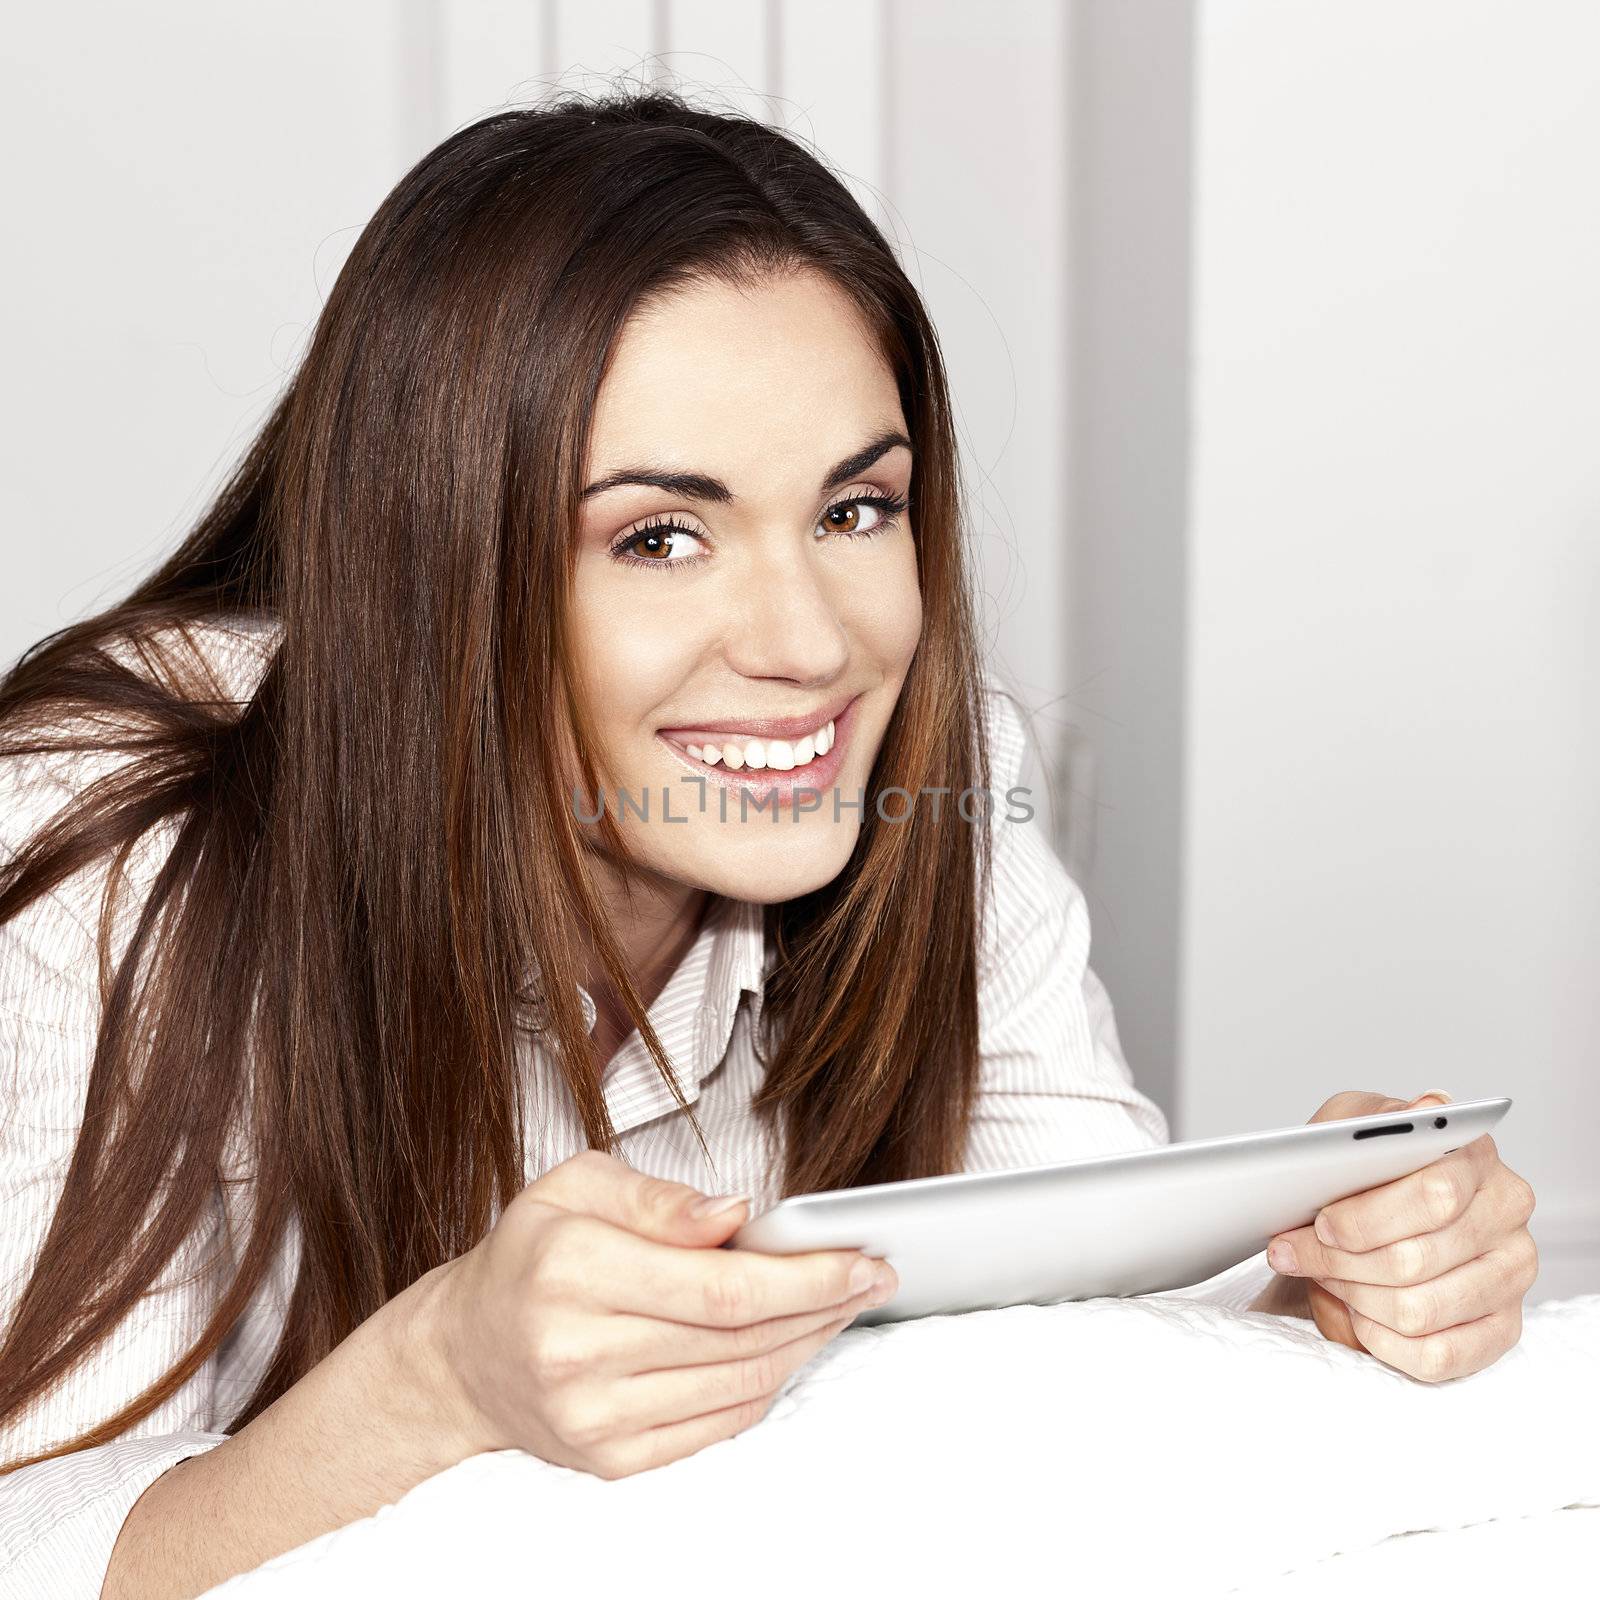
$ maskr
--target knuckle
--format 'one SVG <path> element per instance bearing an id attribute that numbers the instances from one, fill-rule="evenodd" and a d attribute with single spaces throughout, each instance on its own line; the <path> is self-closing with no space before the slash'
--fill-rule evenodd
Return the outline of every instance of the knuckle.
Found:
<path id="1" fill-rule="evenodd" d="M 1518 1259 L 1515 1281 L 1520 1285 L 1519 1298 L 1531 1290 L 1539 1274 L 1540 1260 L 1537 1246 L 1531 1235 L 1524 1230 L 1518 1237 L 1516 1254 Z"/>
<path id="2" fill-rule="evenodd" d="M 676 1213 L 682 1206 L 687 1196 L 686 1186 L 654 1175 L 640 1175 L 637 1179 L 637 1203 L 640 1211 L 647 1215 L 659 1215 L 665 1213 Z"/>
<path id="3" fill-rule="evenodd" d="M 771 1407 L 774 1396 L 764 1393 L 741 1403 L 732 1413 L 731 1432 L 741 1432 L 763 1419 Z"/>
<path id="4" fill-rule="evenodd" d="M 1412 1374 L 1421 1381 L 1432 1383 L 1444 1381 L 1453 1376 L 1456 1363 L 1456 1353 L 1453 1344 L 1444 1333 L 1436 1333 L 1423 1338 L 1416 1345 L 1412 1358 Z"/>
<path id="5" fill-rule="evenodd" d="M 545 1407 L 545 1424 L 566 1444 L 586 1451 L 600 1443 L 608 1431 L 606 1419 L 591 1398 L 564 1389 L 551 1399 Z"/>
<path id="6" fill-rule="evenodd" d="M 560 1324 L 552 1319 L 540 1319 L 529 1332 L 528 1357 L 536 1382 L 541 1388 L 561 1390 L 586 1367 L 586 1358 L 576 1342 L 570 1338 Z"/>
<path id="7" fill-rule="evenodd" d="M 501 1222 L 524 1223 L 531 1226 L 548 1214 L 551 1209 L 538 1193 L 538 1181 L 519 1190 L 506 1205 L 502 1213 Z"/>
<path id="8" fill-rule="evenodd" d="M 549 1196 L 552 1201 L 564 1194 L 570 1195 L 587 1188 L 596 1181 L 614 1159 L 591 1147 L 577 1152 L 546 1170 L 528 1187 L 537 1196 L 541 1194 Z"/>
<path id="9" fill-rule="evenodd" d="M 1411 1237 L 1397 1241 L 1388 1247 L 1392 1275 L 1398 1284 L 1405 1286 L 1413 1285 L 1426 1280 L 1428 1273 L 1427 1247 L 1420 1237 Z"/>
<path id="10" fill-rule="evenodd" d="M 1531 1184 L 1519 1174 L 1512 1174 L 1513 1182 L 1513 1197 L 1515 1213 L 1524 1226 L 1531 1218 L 1536 1208 L 1536 1196 Z"/>
<path id="11" fill-rule="evenodd" d="M 1435 1325 L 1435 1295 L 1424 1287 L 1412 1287 L 1400 1290 L 1395 1300 L 1396 1318 L 1395 1331 L 1409 1337 L 1417 1337 L 1428 1333 Z"/>
<path id="12" fill-rule="evenodd" d="M 1462 1203 L 1461 1183 L 1453 1168 L 1436 1166 L 1425 1171 L 1422 1177 L 1421 1190 L 1422 1205 L 1427 1218 L 1435 1228 L 1444 1226 L 1458 1216 Z"/>
<path id="13" fill-rule="evenodd" d="M 547 1297 L 561 1293 L 574 1285 L 579 1277 L 584 1232 L 582 1219 L 564 1212 L 551 1220 L 539 1235 L 533 1255 L 531 1270 L 541 1296 Z"/>
<path id="14" fill-rule="evenodd" d="M 1337 1243 L 1336 1247 L 1352 1253 L 1361 1253 L 1369 1247 L 1370 1231 L 1359 1209 L 1332 1206 L 1325 1209 L 1325 1226 Z"/>
<path id="15" fill-rule="evenodd" d="M 733 1325 L 727 1331 L 731 1359 L 745 1360 L 758 1356 L 768 1348 L 769 1333 L 760 1323 L 750 1322 Z"/>
<path id="16" fill-rule="evenodd" d="M 620 1443 L 598 1445 L 587 1452 L 588 1468 L 591 1474 L 606 1481 L 614 1481 L 632 1475 L 646 1463 L 637 1460 L 634 1453 Z"/>
<path id="17" fill-rule="evenodd" d="M 1312 1120 L 1333 1120 L 1360 1115 L 1383 1107 L 1373 1105 L 1384 1098 L 1367 1091 L 1348 1090 L 1336 1093 L 1323 1102 Z"/>
<path id="18" fill-rule="evenodd" d="M 766 1395 L 782 1383 L 786 1375 L 786 1364 L 776 1352 L 768 1351 L 751 1358 L 743 1364 L 737 1388 L 741 1399 L 748 1402 Z"/>
<path id="19" fill-rule="evenodd" d="M 712 1325 L 746 1325 L 755 1320 L 752 1314 L 755 1300 L 754 1291 L 746 1272 L 740 1270 L 716 1271 L 706 1280 L 703 1291 L 705 1315 Z"/>

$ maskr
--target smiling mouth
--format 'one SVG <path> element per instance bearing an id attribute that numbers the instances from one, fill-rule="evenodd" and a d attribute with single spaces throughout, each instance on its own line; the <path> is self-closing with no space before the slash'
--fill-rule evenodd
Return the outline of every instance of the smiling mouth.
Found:
<path id="1" fill-rule="evenodd" d="M 658 737 L 690 768 L 713 782 L 781 794 L 808 787 L 821 788 L 833 783 L 841 766 L 859 695 L 855 696 L 837 715 L 821 720 L 814 729 L 793 738 L 707 729 L 658 732 Z"/>

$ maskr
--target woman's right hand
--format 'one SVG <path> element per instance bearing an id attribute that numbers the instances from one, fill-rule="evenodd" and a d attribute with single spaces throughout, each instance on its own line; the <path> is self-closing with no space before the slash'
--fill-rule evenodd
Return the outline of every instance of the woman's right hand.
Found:
<path id="1" fill-rule="evenodd" d="M 515 1446 L 551 1462 L 613 1479 L 665 1464 L 742 1431 L 765 1415 L 783 1382 L 861 1312 L 890 1298 L 899 1284 L 891 1266 L 852 1249 L 788 1255 L 716 1248 L 746 1219 L 748 1202 L 699 1218 L 690 1209 L 703 1195 L 687 1185 L 649 1176 L 602 1152 L 585 1151 L 553 1168 L 514 1197 L 480 1244 L 415 1284 L 421 1334 L 461 1430 L 464 1454 Z"/>

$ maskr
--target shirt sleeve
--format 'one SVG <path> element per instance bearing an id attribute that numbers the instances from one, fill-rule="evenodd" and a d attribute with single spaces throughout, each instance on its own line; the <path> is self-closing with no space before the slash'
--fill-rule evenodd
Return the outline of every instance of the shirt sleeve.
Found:
<path id="1" fill-rule="evenodd" d="M 988 1171 L 1077 1159 L 1160 1145 L 1167 1141 L 1167 1124 L 1160 1108 L 1136 1088 L 1120 1044 L 1109 995 L 1089 964 L 1091 930 L 1085 895 L 1047 844 L 1038 821 L 1024 820 L 1027 795 L 1010 804 L 1007 795 L 1021 783 L 1028 742 L 1020 715 L 1004 691 L 991 686 L 986 695 L 994 804 L 991 828 L 991 885 L 986 901 L 979 967 L 980 1082 L 963 1170 Z"/>
<path id="2" fill-rule="evenodd" d="M 101 861 L 84 868 L 0 926 L 0 1257 L 0 1339 L 5 1335 L 54 1215 L 79 1129 L 99 1021 L 100 999 L 95 933 L 108 865 Z M 121 1524 L 144 1489 L 172 1464 L 224 1442 L 213 1415 L 215 1354 L 175 1396 L 112 1442 L 0 1474 L 0 1597 L 97 1600 Z M 24 1413 L 0 1424 L 0 1466 L 48 1450 L 110 1417 L 175 1365 L 194 1343 L 215 1305 L 215 1274 L 198 1270 L 215 1247 L 214 1228 L 223 1218 L 216 1212 L 108 1340 Z M 80 786 L 97 757 L 9 756 L 0 761 L 0 859 L 11 860 L 25 838 Z M 112 940 L 115 961 L 137 915 L 139 896 L 131 880 Z M 152 831 L 130 857 L 129 870 L 154 871 L 162 843 Z"/>

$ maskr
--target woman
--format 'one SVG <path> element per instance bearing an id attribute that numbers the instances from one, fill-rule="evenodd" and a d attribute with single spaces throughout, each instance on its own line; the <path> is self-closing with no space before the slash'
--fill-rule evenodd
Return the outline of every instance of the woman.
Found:
<path id="1" fill-rule="evenodd" d="M 0 1404 L 11 1570 L 62 1594 L 187 1595 L 381 1505 L 468 1453 L 510 1445 L 610 1478 L 665 1463 L 750 1426 L 789 1375 L 896 1280 L 853 1250 L 781 1258 L 711 1249 L 780 1194 L 1065 1158 L 1162 1142 L 1163 1117 L 1132 1085 L 1089 953 L 1083 896 L 1016 815 L 1022 725 L 981 676 L 962 550 L 950 405 L 933 328 L 882 237 L 818 161 L 771 129 L 655 94 L 499 114 L 453 135 L 405 177 L 365 230 L 327 303 L 303 366 L 234 479 L 183 548 L 126 602 L 35 647 L 0 688 L 9 869 L 0 889 L 11 1095 L 2 1176 L 24 1224 L 8 1228 Z M 1482 1140 L 1447 1168 L 1452 1210 L 1437 1183 L 1377 1189 L 1287 1239 L 1318 1284 L 1248 1263 L 1216 1295 L 1316 1317 L 1324 1331 L 1435 1378 L 1486 1363 L 1514 1341 L 1528 1257 L 1524 1186 Z M 1434 1240 L 1426 1328 L 1392 1245 Z M 1346 1095 L 1319 1116 L 1401 1103 Z"/>

